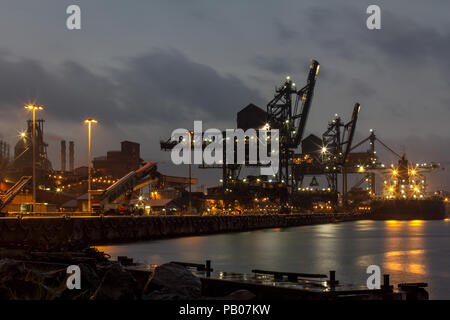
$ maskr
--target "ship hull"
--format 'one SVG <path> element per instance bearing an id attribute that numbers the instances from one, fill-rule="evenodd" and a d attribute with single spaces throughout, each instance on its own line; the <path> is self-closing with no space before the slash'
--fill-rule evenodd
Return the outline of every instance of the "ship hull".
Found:
<path id="1" fill-rule="evenodd" d="M 447 203 L 441 200 L 433 199 L 427 199 L 425 200 L 374 200 L 371 204 L 371 210 L 373 219 L 380 220 L 387 220 L 391 219 L 402 220 L 438 220 L 445 219 L 448 215 L 449 211 L 449 207 Z"/>

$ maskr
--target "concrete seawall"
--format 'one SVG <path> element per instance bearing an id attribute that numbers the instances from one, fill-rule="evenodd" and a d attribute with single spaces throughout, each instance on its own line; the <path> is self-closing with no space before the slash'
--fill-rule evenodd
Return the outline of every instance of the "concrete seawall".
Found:
<path id="1" fill-rule="evenodd" d="M 299 226 L 344 221 L 360 220 L 368 217 L 363 214 L 331 214 L 273 215 L 225 216 L 183 216 L 103 217 L 74 217 L 68 218 L 60 217 L 18 218 L 0 218 L 0 246 L 20 245 L 41 246 L 90 245 L 107 244 L 148 240 L 184 236 L 245 231 L 267 228 L 273 228 Z"/>

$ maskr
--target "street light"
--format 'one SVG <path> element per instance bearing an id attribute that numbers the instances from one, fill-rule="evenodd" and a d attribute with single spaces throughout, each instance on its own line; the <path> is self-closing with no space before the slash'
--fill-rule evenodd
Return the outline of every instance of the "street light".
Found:
<path id="1" fill-rule="evenodd" d="M 88 167 L 88 212 L 91 212 L 91 125 L 94 123 L 98 123 L 98 121 L 94 119 L 90 118 L 83 121 L 88 124 L 88 147 L 89 151 L 88 152 L 89 156 Z"/>
<path id="2" fill-rule="evenodd" d="M 32 177 L 33 197 L 33 211 L 35 210 L 36 198 L 36 118 L 35 116 L 36 110 L 43 110 L 43 107 L 38 105 L 26 105 L 24 108 L 28 110 L 32 110 L 33 114 L 33 122 L 32 143 L 32 152 L 33 150 L 32 159 Z"/>

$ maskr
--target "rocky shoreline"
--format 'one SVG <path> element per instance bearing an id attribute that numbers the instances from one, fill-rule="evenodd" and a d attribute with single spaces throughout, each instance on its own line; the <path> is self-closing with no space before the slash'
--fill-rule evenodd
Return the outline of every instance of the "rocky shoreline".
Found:
<path id="1" fill-rule="evenodd" d="M 332 290 L 314 291 L 245 282 L 222 280 L 216 278 L 198 277 L 187 268 L 179 263 L 167 263 L 151 269 L 143 270 L 127 262 L 127 258 L 117 261 L 112 261 L 103 253 L 93 248 L 88 248 L 76 251 L 65 248 L 59 251 L 36 251 L 36 249 L 12 249 L 0 248 L 0 301 L 9 300 L 93 301 L 112 300 L 157 301 L 171 301 L 238 300 L 242 301 L 251 300 L 397 300 L 405 299 L 420 300 L 428 300 L 428 293 L 424 290 L 425 284 L 403 284 L 397 293 L 389 284 L 384 284 L 380 290 L 334 290 L 332 285 Z M 79 287 L 71 286 L 73 273 L 69 271 L 74 265 L 80 270 Z"/>
<path id="2" fill-rule="evenodd" d="M 177 264 L 169 263 L 156 267 L 154 271 L 148 273 L 146 279 L 138 279 L 120 263 L 111 261 L 103 253 L 91 248 L 87 248 L 77 252 L 69 251 L 61 252 L 7 249 L 2 248 L 0 252 L 0 300 L 192 300 L 231 299 L 235 300 L 252 299 L 256 296 L 247 290 L 240 290 L 227 296 L 217 297 L 202 296 L 202 281 L 186 268 Z M 69 265 L 78 265 L 81 272 L 81 289 L 68 289 L 67 280 L 70 275 L 66 272 Z"/>

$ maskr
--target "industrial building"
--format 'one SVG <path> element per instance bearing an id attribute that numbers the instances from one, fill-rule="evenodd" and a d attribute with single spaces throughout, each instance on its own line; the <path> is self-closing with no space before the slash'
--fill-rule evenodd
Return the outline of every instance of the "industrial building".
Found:
<path id="1" fill-rule="evenodd" d="M 138 169 L 143 161 L 140 156 L 140 144 L 138 143 L 127 141 L 121 141 L 121 151 L 108 151 L 106 156 L 100 157 L 95 157 L 93 161 L 93 166 L 94 170 L 104 176 L 110 176 L 114 179 L 120 178 L 122 177 L 131 171 Z"/>

